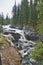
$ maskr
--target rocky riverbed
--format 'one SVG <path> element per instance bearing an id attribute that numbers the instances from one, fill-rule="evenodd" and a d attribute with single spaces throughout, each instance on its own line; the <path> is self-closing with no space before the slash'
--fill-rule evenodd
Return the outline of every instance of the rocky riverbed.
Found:
<path id="1" fill-rule="evenodd" d="M 14 28 L 7 27 L 9 28 L 3 28 L 4 32 L 3 30 L 4 36 L 6 38 L 8 38 L 9 42 L 10 45 L 16 48 L 19 52 L 20 54 L 21 52 L 22 58 L 22 65 L 26 64 L 25 65 L 27 64 L 32 65 L 36 64 L 35 63 L 35 62 L 32 58 L 32 61 L 29 57 L 29 56 L 31 53 L 31 51 L 35 48 L 33 47 L 37 44 L 33 41 L 31 40 L 33 40 L 37 38 L 38 38 L 36 34 L 36 31 L 32 29 L 33 30 L 29 29 L 31 30 L 23 30 L 25 29 L 22 30 Z"/>

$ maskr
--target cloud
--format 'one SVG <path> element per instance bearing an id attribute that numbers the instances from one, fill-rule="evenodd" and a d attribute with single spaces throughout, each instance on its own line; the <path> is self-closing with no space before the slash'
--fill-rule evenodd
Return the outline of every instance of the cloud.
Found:
<path id="1" fill-rule="evenodd" d="M 6 18 L 7 12 L 11 18 L 11 14 L 12 8 L 14 4 L 15 0 L 2 0 L 4 1 L 1 0 L 0 3 L 0 15 L 3 11 L 3 13 Z"/>
<path id="2" fill-rule="evenodd" d="M 9 17 L 12 17 L 12 13 L 11 15 L 13 4 L 14 6 L 15 2 L 16 1 L 16 5 L 18 5 L 18 2 L 20 5 L 21 1 L 22 0 L 4 0 L 0 0 L 0 14 L 3 12 L 5 18 L 8 12 Z"/>

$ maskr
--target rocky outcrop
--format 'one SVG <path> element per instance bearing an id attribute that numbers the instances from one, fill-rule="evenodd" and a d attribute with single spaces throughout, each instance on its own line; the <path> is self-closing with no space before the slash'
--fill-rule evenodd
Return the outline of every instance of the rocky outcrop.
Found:
<path id="1" fill-rule="evenodd" d="M 19 54 L 18 50 L 12 47 L 8 44 L 6 44 L 2 47 L 1 52 L 1 57 L 2 65 L 21 65 L 22 61 L 22 57 L 20 53 Z"/>

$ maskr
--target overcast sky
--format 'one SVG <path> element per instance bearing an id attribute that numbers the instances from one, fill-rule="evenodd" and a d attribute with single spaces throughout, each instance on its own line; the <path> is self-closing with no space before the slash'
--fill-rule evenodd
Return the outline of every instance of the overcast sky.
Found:
<path id="1" fill-rule="evenodd" d="M 15 0 L 0 0 L 0 14 L 3 12 L 5 18 L 8 12 L 9 17 L 11 17 L 11 14 L 12 8 L 15 2 Z M 18 3 L 21 3 L 21 0 L 16 0 L 16 4 L 18 5 Z"/>

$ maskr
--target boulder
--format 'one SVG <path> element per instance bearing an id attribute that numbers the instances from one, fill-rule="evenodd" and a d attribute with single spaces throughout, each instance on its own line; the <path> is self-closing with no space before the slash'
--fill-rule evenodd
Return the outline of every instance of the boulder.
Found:
<path id="1" fill-rule="evenodd" d="M 18 41 L 19 40 L 21 35 L 18 33 L 11 33 L 15 40 L 16 41 Z"/>
<path id="2" fill-rule="evenodd" d="M 1 57 L 2 65 L 21 65 L 22 61 L 22 56 L 21 55 L 16 48 L 11 47 L 9 44 L 5 44 L 1 50 Z"/>
<path id="3" fill-rule="evenodd" d="M 39 35 L 39 38 L 42 43 L 43 41 L 43 34 Z"/>
<path id="4" fill-rule="evenodd" d="M 28 31 L 24 31 L 25 36 L 27 40 L 35 40 L 37 38 L 37 34 L 35 30 L 33 29 L 29 29 Z"/>

